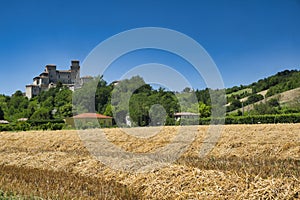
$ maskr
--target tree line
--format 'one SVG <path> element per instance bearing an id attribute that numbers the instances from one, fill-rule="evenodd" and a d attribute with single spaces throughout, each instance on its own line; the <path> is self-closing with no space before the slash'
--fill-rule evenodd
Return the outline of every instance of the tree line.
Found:
<path id="1" fill-rule="evenodd" d="M 163 88 L 154 89 L 151 85 L 145 83 L 141 77 L 137 76 L 119 82 L 118 87 L 108 83 L 101 77 L 96 77 L 91 81 L 87 83 L 81 88 L 73 92 L 60 83 L 55 88 L 51 88 L 30 99 L 24 96 L 21 91 L 16 91 L 12 96 L 0 95 L 0 119 L 4 119 L 9 121 L 14 122 L 21 118 L 27 118 L 32 121 L 45 121 L 62 119 L 73 116 L 73 114 L 88 112 L 95 112 L 110 116 L 116 115 L 117 117 L 124 121 L 128 111 L 125 104 L 122 100 L 127 96 L 130 95 L 128 106 L 130 117 L 135 124 L 141 126 L 145 126 L 151 123 L 150 111 L 152 106 L 152 112 L 156 112 L 154 109 L 163 110 L 154 105 L 161 105 L 166 114 L 165 123 L 169 125 L 174 124 L 174 113 L 182 111 L 191 112 L 199 112 L 201 117 L 208 117 L 211 113 L 211 105 L 209 89 L 192 91 L 194 90 L 187 88 L 181 92 L 168 91 Z M 115 95 L 121 95 L 120 98 L 111 98 Z M 178 102 L 193 102 L 186 104 Z M 136 85 L 141 85 L 137 89 Z"/>
<path id="2" fill-rule="evenodd" d="M 169 91 L 161 87 L 155 90 L 151 85 L 145 83 L 142 77 L 134 76 L 134 77 L 120 81 L 117 85 L 109 84 L 103 80 L 103 77 L 98 77 L 84 85 L 80 90 L 76 90 L 73 96 L 74 110 L 75 113 L 98 112 L 108 116 L 113 116 L 118 123 L 125 126 L 127 115 L 135 126 L 145 126 L 163 123 L 167 125 L 175 125 L 174 116 L 175 113 L 184 111 L 187 112 L 199 113 L 203 117 L 208 117 L 211 113 L 211 105 L 209 89 L 192 91 L 190 88 L 186 88 L 181 92 Z M 155 113 L 155 116 L 150 114 Z"/>
<path id="3" fill-rule="evenodd" d="M 25 97 L 21 91 L 17 91 L 11 96 L 0 95 L 0 118 L 7 120 L 11 122 L 16 121 L 21 118 L 27 118 L 33 120 L 44 120 L 61 119 L 67 117 L 72 116 L 72 91 L 65 87 L 60 84 L 58 84 L 56 88 L 52 88 L 47 91 L 42 91 L 39 95 L 32 98 L 30 100 L 26 97 Z"/>
<path id="4" fill-rule="evenodd" d="M 55 88 L 51 88 L 30 99 L 24 96 L 21 91 L 16 91 L 12 96 L 0 95 L 0 120 L 6 120 L 10 122 L 15 122 L 22 118 L 27 118 L 32 121 L 42 121 L 61 120 L 79 113 L 90 112 L 95 112 L 114 117 L 121 124 L 126 124 L 126 117 L 129 117 L 134 125 L 139 126 L 145 126 L 163 123 L 167 125 L 173 125 L 176 123 L 174 119 L 174 114 L 178 112 L 186 112 L 199 113 L 200 118 L 206 118 L 210 116 L 215 106 L 210 98 L 214 95 L 214 99 L 219 98 L 219 94 L 215 91 L 208 88 L 201 90 L 194 90 L 190 88 L 186 88 L 180 92 L 170 91 L 161 87 L 156 89 L 144 82 L 143 78 L 137 76 L 115 83 L 108 84 L 102 77 L 96 77 L 78 89 L 74 93 L 60 83 Z M 300 82 L 300 72 L 296 70 L 290 71 L 286 70 L 268 78 L 259 81 L 250 85 L 252 90 L 252 94 L 245 90 L 243 94 L 232 95 L 229 97 L 228 93 L 237 92 L 250 86 L 237 86 L 226 89 L 228 105 L 227 112 L 243 107 L 239 95 L 248 95 L 247 101 L 243 102 L 244 106 L 251 104 L 264 99 L 263 95 L 253 93 L 253 91 L 260 91 L 269 88 L 272 94 L 280 91 L 292 88 L 297 87 Z M 254 109 L 245 113 L 238 112 L 230 115 L 237 116 L 244 114 L 249 115 L 279 114 L 296 113 L 300 112 L 300 103 L 294 103 L 294 105 L 284 106 L 280 105 L 277 99 L 271 99 L 260 104 L 254 105 Z M 277 90 L 271 88 L 282 88 Z"/>

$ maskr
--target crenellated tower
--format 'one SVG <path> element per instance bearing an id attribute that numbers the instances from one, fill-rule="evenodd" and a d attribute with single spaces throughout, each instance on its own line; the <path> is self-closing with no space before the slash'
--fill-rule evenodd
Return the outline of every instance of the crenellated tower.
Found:
<path id="1" fill-rule="evenodd" d="M 46 67 L 45 67 L 47 74 L 48 72 L 49 83 L 56 83 L 57 81 L 57 76 L 56 65 L 46 65 Z"/>
<path id="2" fill-rule="evenodd" d="M 72 60 L 71 63 L 71 67 L 70 65 L 71 71 L 71 82 L 72 84 L 79 83 L 80 79 L 80 68 L 79 61 L 77 60 Z"/>

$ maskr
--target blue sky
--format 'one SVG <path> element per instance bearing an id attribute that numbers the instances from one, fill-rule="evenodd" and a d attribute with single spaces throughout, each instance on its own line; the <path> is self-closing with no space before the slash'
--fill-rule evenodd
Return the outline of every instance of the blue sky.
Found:
<path id="1" fill-rule="evenodd" d="M 181 1 L 154 0 L 150 1 L 93 1 L 87 0 L 83 1 L 37 0 L 0 0 L 0 65 L 1 69 L 0 76 L 0 93 L 9 95 L 18 90 L 25 91 L 25 85 L 32 83 L 32 78 L 44 70 L 45 64 L 56 64 L 59 69 L 69 69 L 71 59 L 84 60 L 91 50 L 104 40 L 120 32 L 130 29 L 149 26 L 170 28 L 183 33 L 193 38 L 205 48 L 217 65 L 222 76 L 226 87 L 243 84 L 248 84 L 285 69 L 300 69 L 300 1 L 292 0 L 273 1 L 260 0 L 245 0 Z M 192 83 L 198 77 L 193 77 L 193 72 L 182 67 Z M 157 52 L 151 56 L 157 58 Z M 199 85 L 200 90 L 205 86 Z M 156 60 L 163 62 L 163 58 Z M 152 61 L 146 58 L 145 62 Z"/>

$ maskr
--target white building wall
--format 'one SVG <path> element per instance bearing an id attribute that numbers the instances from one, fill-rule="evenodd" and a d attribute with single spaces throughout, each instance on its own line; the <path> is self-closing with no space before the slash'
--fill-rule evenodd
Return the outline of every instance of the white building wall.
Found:
<path id="1" fill-rule="evenodd" d="M 26 92 L 25 90 L 26 96 L 28 99 L 32 98 L 32 87 L 30 86 L 26 86 Z"/>

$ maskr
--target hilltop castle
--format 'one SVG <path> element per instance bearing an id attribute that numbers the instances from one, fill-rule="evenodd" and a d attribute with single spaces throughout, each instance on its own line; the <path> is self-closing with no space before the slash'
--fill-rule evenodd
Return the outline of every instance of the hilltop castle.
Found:
<path id="1" fill-rule="evenodd" d="M 26 95 L 29 99 L 37 95 L 41 92 L 50 89 L 48 88 L 56 87 L 56 86 L 59 82 L 68 87 L 69 89 L 74 91 L 75 88 L 81 86 L 86 82 L 92 79 L 92 77 L 81 77 L 80 79 L 80 68 L 79 61 L 75 60 L 71 60 L 71 65 L 69 70 L 58 70 L 56 69 L 56 65 L 46 65 L 45 68 L 44 72 L 43 72 L 38 76 L 33 78 L 33 83 L 29 85 L 26 85 Z"/>

